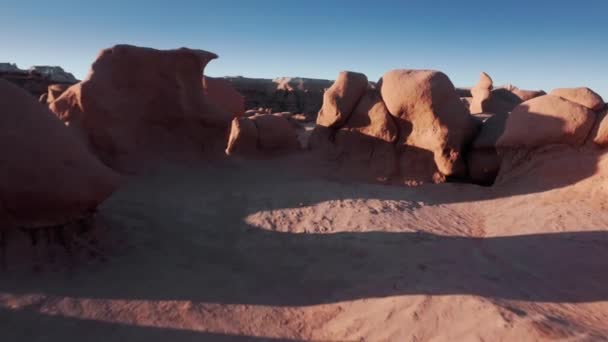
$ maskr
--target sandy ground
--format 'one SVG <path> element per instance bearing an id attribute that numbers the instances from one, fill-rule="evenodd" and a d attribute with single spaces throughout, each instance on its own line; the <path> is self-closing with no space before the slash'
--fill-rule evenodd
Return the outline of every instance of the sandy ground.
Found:
<path id="1" fill-rule="evenodd" d="M 276 340 L 351 341 L 596 341 L 608 338 L 608 180 L 598 172 L 596 176 L 550 187 L 514 186 L 487 188 L 463 184 L 428 185 L 412 188 L 350 183 L 322 179 L 277 162 L 247 163 L 236 161 L 216 164 L 166 167 L 135 179 L 103 205 L 101 219 L 110 230 L 101 245 L 105 258 L 81 258 L 72 269 L 63 268 L 59 249 L 54 262 L 26 259 L 17 251 L 9 249 L 8 268 L 0 278 L 0 334 L 2 341 L 254 341 Z M 597 160 L 597 169 L 608 169 L 605 158 Z"/>

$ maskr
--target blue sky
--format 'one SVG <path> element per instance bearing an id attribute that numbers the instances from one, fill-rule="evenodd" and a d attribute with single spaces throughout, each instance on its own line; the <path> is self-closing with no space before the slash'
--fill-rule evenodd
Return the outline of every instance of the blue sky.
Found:
<path id="1" fill-rule="evenodd" d="M 443 70 L 459 87 L 475 84 L 481 71 L 489 72 L 497 84 L 510 83 L 525 88 L 536 89 L 587 85 L 608 99 L 608 0 L 544 1 L 540 0 L 466 1 L 429 0 L 425 1 L 360 1 L 230 0 L 202 1 L 56 0 L 52 1 L 0 0 L 0 62 L 14 62 L 23 68 L 36 64 L 60 65 L 82 79 L 100 49 L 121 43 L 161 48 L 191 47 L 216 52 L 221 58 L 210 63 L 206 73 L 213 76 L 236 75 L 255 77 L 299 76 L 334 79 L 340 70 L 362 71 L 372 80 L 377 80 L 385 71 L 395 68 L 422 68 Z"/>

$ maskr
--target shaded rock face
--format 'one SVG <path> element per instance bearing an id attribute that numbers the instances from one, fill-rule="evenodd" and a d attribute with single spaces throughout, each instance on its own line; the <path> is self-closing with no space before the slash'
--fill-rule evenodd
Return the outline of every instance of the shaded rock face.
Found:
<path id="1" fill-rule="evenodd" d="M 340 127 L 346 122 L 360 99 L 363 95 L 368 87 L 368 82 L 367 78 L 364 74 L 347 71 L 343 71 L 339 75 L 337 79 L 331 87 L 324 93 L 323 100 L 323 104 L 317 116 L 317 125 L 328 127 Z"/>
<path id="2" fill-rule="evenodd" d="M 116 189 L 120 181 L 120 177 L 96 158 L 75 134 L 34 98 L 22 89 L 4 80 L 0 80 L 0 153 L 4 162 L 0 170 L 0 223 L 0 229 L 20 227 L 32 228 L 43 226 L 66 223 L 79 218 L 88 211 L 94 209 Z"/>
<path id="3" fill-rule="evenodd" d="M 245 107 L 247 110 L 252 109 L 264 108 L 269 112 L 285 112 L 300 113 L 314 118 L 321 107 L 323 100 L 323 92 L 332 85 L 333 81 L 328 80 L 301 78 L 256 79 L 252 78 L 236 77 L 225 77 L 226 80 L 230 81 L 235 89 L 245 97 Z"/>
<path id="4" fill-rule="evenodd" d="M 480 127 L 477 135 L 470 146 L 467 156 L 467 161 L 469 176 L 472 182 L 482 185 L 492 185 L 499 171 L 501 162 L 500 158 L 497 153 L 496 144 L 501 135 L 503 134 L 508 114 L 495 114 L 484 119 Z"/>
<path id="5" fill-rule="evenodd" d="M 245 111 L 245 99 L 232 85 L 230 81 L 222 78 L 212 78 L 204 75 L 203 80 L 203 85 L 205 96 L 209 101 L 220 109 L 230 113 L 236 117 L 244 115 Z"/>
<path id="6" fill-rule="evenodd" d="M 294 126 L 287 117 L 281 115 L 267 114 L 263 114 L 250 117 L 240 117 L 233 119 L 228 144 L 225 151 L 227 155 L 238 155 L 248 157 L 252 157 L 290 152 L 298 149 L 299 145 L 298 137 Z"/>
<path id="7" fill-rule="evenodd" d="M 71 87 L 50 105 L 51 110 L 63 121 L 82 136 L 103 162 L 117 170 L 128 172 L 136 172 L 149 165 L 162 160 L 178 161 L 198 159 L 214 155 L 221 155 L 234 114 L 220 109 L 205 97 L 201 78 L 205 65 L 218 56 L 210 52 L 183 48 L 163 51 L 126 45 L 118 45 L 101 51 L 85 80 Z"/>
<path id="8" fill-rule="evenodd" d="M 39 102 L 45 104 L 49 104 L 51 103 L 60 97 L 71 85 L 69 84 L 50 84 L 47 89 L 47 93 L 41 95 L 40 99 L 39 97 Z"/>
<path id="9" fill-rule="evenodd" d="M 395 120 L 399 129 L 399 139 L 396 145 L 412 147 L 432 153 L 435 166 L 440 173 L 446 176 L 466 177 L 466 169 L 463 156 L 463 149 L 473 137 L 476 125 L 461 101 L 452 83 L 446 75 L 440 72 L 427 70 L 393 70 L 384 74 L 380 87 L 382 97 L 389 111 Z"/>
<path id="10" fill-rule="evenodd" d="M 4 79 L 24 89 L 37 98 L 47 93 L 47 90 L 50 85 L 59 84 L 71 85 L 77 83 L 78 81 L 72 74 L 64 71 L 61 67 L 39 66 L 35 66 L 27 70 L 20 69 L 14 64 L 4 63 L 0 63 L 0 79 Z"/>
<path id="11" fill-rule="evenodd" d="M 525 102 L 514 109 L 507 119 L 504 132 L 497 142 L 497 147 L 516 148 L 533 148 L 553 144 L 564 144 L 578 147 L 584 143 L 596 119 L 596 114 L 588 108 L 553 95 L 545 95 Z"/>
<path id="12" fill-rule="evenodd" d="M 590 135 L 590 137 L 593 143 L 602 148 L 608 147 L 608 108 L 604 109 L 604 110 L 597 113 L 597 118 L 596 123 Z"/>

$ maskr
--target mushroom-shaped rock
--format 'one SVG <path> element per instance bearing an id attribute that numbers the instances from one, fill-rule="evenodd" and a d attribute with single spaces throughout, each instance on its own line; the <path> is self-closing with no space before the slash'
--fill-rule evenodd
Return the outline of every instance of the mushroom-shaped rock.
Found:
<path id="1" fill-rule="evenodd" d="M 484 111 L 483 104 L 490 98 L 493 87 L 493 81 L 491 77 L 486 73 L 482 72 L 479 80 L 477 84 L 471 89 L 472 99 L 470 108 L 470 112 L 474 114 L 481 113 Z"/>
<path id="2" fill-rule="evenodd" d="M 323 98 L 323 104 L 317 118 L 317 124 L 326 127 L 340 127 L 345 123 L 352 112 L 355 108 L 359 100 L 363 95 L 368 87 L 368 79 L 364 74 L 348 71 L 344 71 L 339 74 L 337 79 L 330 88 L 325 91 Z"/>
<path id="3" fill-rule="evenodd" d="M 118 170 L 135 172 L 152 163 L 162 160 L 194 160 L 210 154 L 217 155 L 223 152 L 233 114 L 218 108 L 205 98 L 201 76 L 207 63 L 218 56 L 210 52 L 183 48 L 163 51 L 126 45 L 118 45 L 101 51 L 85 80 L 71 87 L 50 105 L 51 110 L 63 121 L 87 139 L 92 150 L 108 165 Z"/>
<path id="4" fill-rule="evenodd" d="M 438 71 L 422 70 L 393 70 L 384 74 L 380 87 L 382 97 L 389 111 L 394 117 L 399 129 L 399 140 L 397 144 L 428 151 L 432 154 L 436 167 L 443 175 L 462 177 L 466 176 L 466 170 L 462 156 L 462 151 L 465 145 L 472 139 L 475 129 L 475 123 L 462 103 L 450 79 L 444 74 Z"/>
<path id="5" fill-rule="evenodd" d="M 592 90 L 588 88 L 584 87 L 580 87 L 576 88 L 558 88 L 551 91 L 549 95 L 557 96 L 570 101 L 581 105 L 594 111 L 598 111 L 602 109 L 605 105 L 604 100 L 596 93 Z"/>
<path id="6" fill-rule="evenodd" d="M 0 214 L 0 221 L 16 226 L 33 227 L 67 223 L 82 216 L 88 211 L 94 209 L 116 189 L 120 181 L 120 176 L 102 163 L 87 149 L 85 144 L 44 106 L 23 90 L 3 80 L 0 80 L 0 152 L 4 164 L 0 168 L 0 202 L 4 210 Z"/>
<path id="7" fill-rule="evenodd" d="M 552 144 L 564 144 L 575 146 L 583 144 L 595 122 L 596 114 L 588 108 L 556 96 L 550 95 L 544 95 L 525 102 L 516 107 L 508 117 L 503 134 L 497 141 L 497 147 L 505 147 L 510 148 L 525 147 L 532 148 Z"/>
<path id="8" fill-rule="evenodd" d="M 203 84 L 205 95 L 209 102 L 213 103 L 219 108 L 230 113 L 236 117 L 244 115 L 245 111 L 245 99 L 233 86 L 229 80 L 222 78 L 214 78 L 206 76 L 203 76 Z"/>

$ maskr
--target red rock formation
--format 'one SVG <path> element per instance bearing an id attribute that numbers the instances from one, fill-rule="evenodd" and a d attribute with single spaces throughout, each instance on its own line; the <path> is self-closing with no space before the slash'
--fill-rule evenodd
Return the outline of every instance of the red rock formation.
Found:
<path id="1" fill-rule="evenodd" d="M 583 86 L 578 88 L 561 88 L 555 89 L 550 92 L 550 95 L 557 96 L 570 101 L 578 104 L 590 109 L 594 111 L 598 111 L 604 108 L 605 104 L 602 98 L 596 93 L 592 90 Z"/>
<path id="2" fill-rule="evenodd" d="M 51 110 L 63 121 L 86 138 L 93 151 L 108 165 L 120 171 L 137 171 L 149 164 L 161 160 L 191 160 L 210 155 L 221 154 L 226 141 L 233 114 L 219 109 L 205 97 L 201 77 L 206 64 L 218 56 L 209 52 L 184 48 L 164 51 L 125 45 L 118 45 L 100 52 L 85 81 L 71 87 L 58 99 L 50 105 Z"/>
<path id="3" fill-rule="evenodd" d="M 483 104 L 490 98 L 491 92 L 493 88 L 493 81 L 489 75 L 482 71 L 479 82 L 471 89 L 472 99 L 470 107 L 470 111 L 472 114 L 483 113 L 484 111 Z"/>
<path id="4" fill-rule="evenodd" d="M 284 115 L 266 114 L 249 117 L 233 118 L 230 135 L 226 149 L 226 154 L 230 155 L 255 156 L 271 155 L 279 153 L 283 153 L 296 150 L 299 146 L 298 137 L 294 126 Z"/>
<path id="5" fill-rule="evenodd" d="M 245 101 L 243 96 L 233 87 L 231 82 L 223 78 L 212 78 L 204 75 L 203 80 L 203 84 L 205 95 L 211 103 L 215 104 L 219 108 L 230 113 L 236 117 L 245 115 Z"/>
<path id="6" fill-rule="evenodd" d="M 438 171 L 447 176 L 466 177 L 466 169 L 463 158 L 463 148 L 472 139 L 475 132 L 475 124 L 468 111 L 463 105 L 452 83 L 446 75 L 440 72 L 423 70 L 393 70 L 384 74 L 380 87 L 382 97 L 389 111 L 396 120 L 399 131 L 398 147 L 408 147 L 408 152 L 414 148 L 418 151 L 426 151 L 433 155 L 433 159 Z M 408 163 L 405 159 L 401 164 Z"/>
<path id="7" fill-rule="evenodd" d="M 317 117 L 317 125 L 328 127 L 340 127 L 347 121 L 349 116 L 355 108 L 359 100 L 363 95 L 368 87 L 368 81 L 366 76 L 362 74 L 348 71 L 344 71 L 339 74 L 337 79 L 331 87 L 324 93 L 323 100 L 323 105 Z"/>
<path id="8" fill-rule="evenodd" d="M 514 109 L 507 119 L 504 132 L 497 142 L 497 147 L 518 148 L 526 147 L 531 148 L 554 144 L 565 144 L 578 147 L 584 143 L 596 119 L 596 114 L 587 108 L 559 97 L 551 95 L 545 95 L 525 102 Z"/>
<path id="9" fill-rule="evenodd" d="M 6 223 L 0 229 L 19 226 L 28 227 L 62 224 L 80 217 L 87 211 L 95 208 L 115 190 L 120 180 L 119 176 L 99 161 L 85 146 L 77 136 L 32 96 L 16 86 L 0 79 L 0 152 L 4 162 L 0 170 L 0 215 L 0 222 Z"/>

